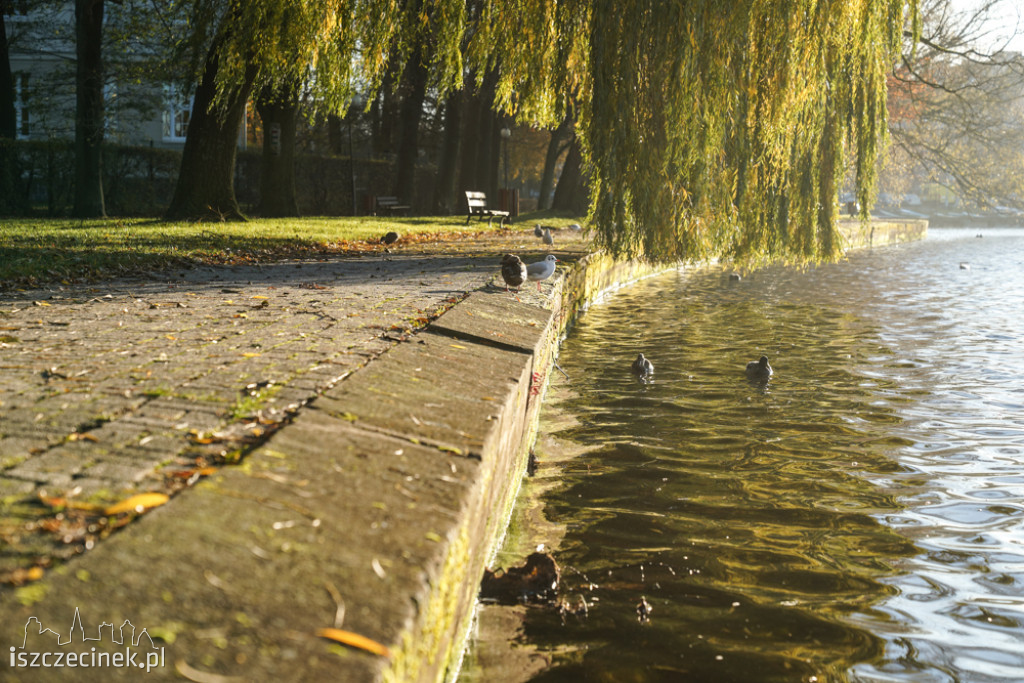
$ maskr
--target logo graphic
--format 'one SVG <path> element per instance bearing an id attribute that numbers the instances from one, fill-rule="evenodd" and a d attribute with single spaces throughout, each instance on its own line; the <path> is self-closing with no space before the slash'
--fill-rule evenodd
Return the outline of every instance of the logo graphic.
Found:
<path id="1" fill-rule="evenodd" d="M 25 625 L 23 642 L 20 648 L 11 646 L 9 664 L 13 668 L 80 668 L 102 667 L 150 669 L 164 666 L 164 648 L 156 646 L 145 628 L 137 633 L 134 625 L 127 618 L 118 629 L 111 623 L 102 623 L 97 629 L 97 638 L 87 637 L 77 606 L 70 629 L 66 637 L 42 624 L 35 616 L 29 617 Z"/>

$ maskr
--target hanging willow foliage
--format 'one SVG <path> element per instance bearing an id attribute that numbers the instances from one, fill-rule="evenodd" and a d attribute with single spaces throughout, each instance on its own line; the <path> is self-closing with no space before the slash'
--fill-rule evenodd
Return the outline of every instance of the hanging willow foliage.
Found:
<path id="1" fill-rule="evenodd" d="M 488 3 L 473 48 L 501 67 L 498 102 L 527 120 L 556 121 L 569 98 L 579 104 L 578 130 L 591 171 L 591 220 L 600 244 L 616 254 L 663 260 L 689 259 L 720 255 L 749 258 L 787 257 L 802 260 L 834 257 L 841 247 L 835 228 L 835 206 L 845 153 L 855 154 L 858 197 L 863 207 L 871 203 L 877 158 L 886 133 L 886 77 L 897 54 L 905 17 L 903 0 L 638 0 L 550 1 L 494 0 Z M 916 25 L 916 3 L 911 0 L 908 10 Z"/>
<path id="2" fill-rule="evenodd" d="M 256 70 L 256 85 L 277 80 L 309 82 L 313 100 L 325 109 L 343 110 L 357 82 L 375 92 L 390 64 L 401 64 L 418 50 L 429 59 L 430 81 L 439 97 L 462 86 L 463 73 L 498 74 L 495 105 L 525 121 L 555 125 L 572 106 L 591 178 L 591 218 L 599 245 L 620 256 L 640 256 L 657 260 L 695 259 L 721 255 L 752 259 L 781 257 L 802 260 L 834 257 L 841 248 L 835 227 L 837 189 L 847 154 L 856 161 L 857 194 L 863 207 L 871 203 L 878 157 L 886 135 L 886 79 L 899 48 L 907 11 L 916 34 L 917 0 L 195 0 L 196 7 L 226 8 L 218 35 L 222 42 L 218 80 L 224 92 Z"/>

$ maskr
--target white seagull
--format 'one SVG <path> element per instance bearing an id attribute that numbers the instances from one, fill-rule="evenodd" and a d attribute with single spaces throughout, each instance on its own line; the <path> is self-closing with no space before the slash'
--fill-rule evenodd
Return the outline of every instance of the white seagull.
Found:
<path id="1" fill-rule="evenodd" d="M 540 224 L 538 223 L 539 224 L 535 224 L 534 235 L 539 238 L 543 237 L 543 232 Z"/>
<path id="2" fill-rule="evenodd" d="M 553 245 L 554 243 L 553 237 L 549 228 L 545 227 L 543 230 L 542 237 L 544 243 L 548 245 Z"/>
<path id="3" fill-rule="evenodd" d="M 556 267 L 555 265 L 558 260 L 555 256 L 549 254 L 544 260 L 527 265 L 527 276 L 530 281 L 536 281 L 538 291 L 540 291 L 540 281 L 547 279 L 555 272 Z"/>

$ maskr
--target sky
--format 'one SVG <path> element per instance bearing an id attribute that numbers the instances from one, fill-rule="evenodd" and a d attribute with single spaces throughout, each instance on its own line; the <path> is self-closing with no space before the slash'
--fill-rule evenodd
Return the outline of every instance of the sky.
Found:
<path id="1" fill-rule="evenodd" d="M 994 44 L 1000 45 L 1016 31 L 1017 35 L 1013 36 L 1007 49 L 1024 52 L 1024 7 L 1019 0 L 1001 0 L 998 4 L 998 11 L 993 13 L 993 18 L 986 28 L 991 33 L 987 38 Z M 950 0 L 952 6 L 959 11 L 976 11 L 979 5 L 983 4 L 983 0 Z"/>

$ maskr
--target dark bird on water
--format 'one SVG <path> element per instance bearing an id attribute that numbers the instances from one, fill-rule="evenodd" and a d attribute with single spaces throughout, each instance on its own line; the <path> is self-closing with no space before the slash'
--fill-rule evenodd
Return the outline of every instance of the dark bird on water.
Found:
<path id="1" fill-rule="evenodd" d="M 387 245 L 391 245 L 399 239 L 399 233 L 392 231 L 390 231 L 380 238 L 380 243 Z"/>
<path id="2" fill-rule="evenodd" d="M 633 362 L 631 367 L 633 373 L 639 376 L 644 377 L 652 375 L 654 371 L 653 365 L 651 361 L 645 357 L 643 353 L 639 353 L 637 357 Z"/>
<path id="3" fill-rule="evenodd" d="M 773 372 L 767 356 L 761 356 L 759 360 L 749 362 L 746 366 L 746 375 L 749 380 L 766 381 L 772 376 Z"/>
<path id="4" fill-rule="evenodd" d="M 502 277 L 506 284 L 506 292 L 510 286 L 515 287 L 517 292 L 527 277 L 527 267 L 519 257 L 513 254 L 506 254 L 502 257 L 501 266 L 501 271 Z"/>

